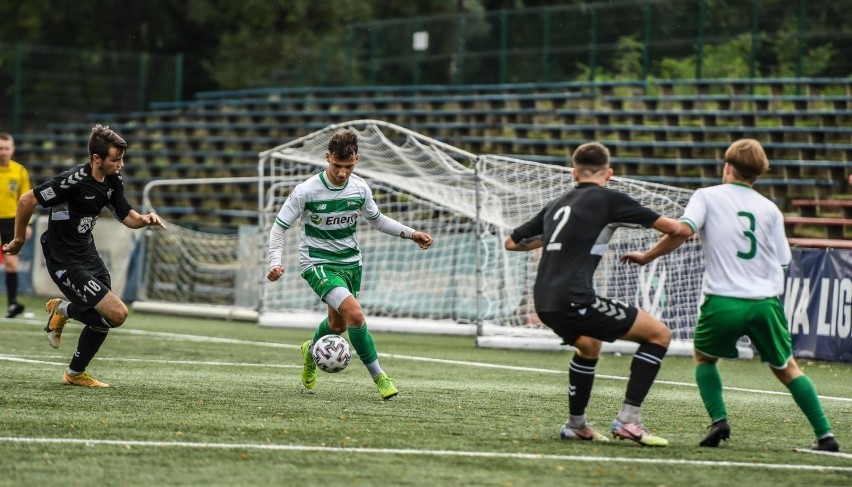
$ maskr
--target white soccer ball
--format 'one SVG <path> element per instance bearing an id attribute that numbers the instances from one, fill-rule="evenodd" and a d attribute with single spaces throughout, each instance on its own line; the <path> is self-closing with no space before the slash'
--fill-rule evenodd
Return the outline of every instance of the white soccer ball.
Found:
<path id="1" fill-rule="evenodd" d="M 325 372 L 334 373 L 344 370 L 348 365 L 351 359 L 350 347 L 346 340 L 338 335 L 326 335 L 318 340 L 312 347 L 312 355 L 318 367 Z"/>

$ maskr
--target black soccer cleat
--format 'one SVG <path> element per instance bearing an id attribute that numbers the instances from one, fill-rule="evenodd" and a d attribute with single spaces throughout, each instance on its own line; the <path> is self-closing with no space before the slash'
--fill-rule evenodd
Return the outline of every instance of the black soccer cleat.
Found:
<path id="1" fill-rule="evenodd" d="M 839 445 L 834 436 L 828 436 L 818 440 L 818 443 L 810 449 L 817 451 L 836 452 L 840 451 Z"/>
<path id="2" fill-rule="evenodd" d="M 706 447 L 718 447 L 722 440 L 728 440 L 730 437 L 730 427 L 726 419 L 721 419 L 709 426 L 709 430 L 706 436 L 699 444 L 699 446 Z"/>
<path id="3" fill-rule="evenodd" d="M 17 302 L 13 302 L 9 307 L 7 313 L 5 317 L 8 318 L 13 318 L 19 315 L 24 311 L 25 307 Z"/>

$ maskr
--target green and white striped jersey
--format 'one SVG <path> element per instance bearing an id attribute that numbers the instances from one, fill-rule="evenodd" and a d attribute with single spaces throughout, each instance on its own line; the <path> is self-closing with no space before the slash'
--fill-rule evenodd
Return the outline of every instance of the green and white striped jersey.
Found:
<path id="1" fill-rule="evenodd" d="M 286 231 L 301 217 L 301 235 L 299 247 L 300 265 L 303 271 L 313 266 L 321 264 L 361 264 L 361 255 L 356 234 L 358 217 L 360 213 L 369 220 L 377 220 L 381 215 L 368 184 L 361 178 L 352 173 L 343 187 L 334 187 L 328 181 L 324 171 L 313 176 L 295 187 L 279 211 L 274 223 Z"/>

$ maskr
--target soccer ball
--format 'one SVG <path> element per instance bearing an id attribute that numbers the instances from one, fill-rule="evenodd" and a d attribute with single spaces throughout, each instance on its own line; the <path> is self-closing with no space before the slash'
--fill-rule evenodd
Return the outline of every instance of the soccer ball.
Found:
<path id="1" fill-rule="evenodd" d="M 349 346 L 346 340 L 338 335 L 326 335 L 318 340 L 312 347 L 312 355 L 318 367 L 325 372 L 334 373 L 344 370 L 348 365 L 351 359 L 351 355 Z"/>

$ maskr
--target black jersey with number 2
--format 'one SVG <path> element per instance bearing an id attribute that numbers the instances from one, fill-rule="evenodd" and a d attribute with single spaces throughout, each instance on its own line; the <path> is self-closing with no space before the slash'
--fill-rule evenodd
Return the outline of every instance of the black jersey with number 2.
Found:
<path id="1" fill-rule="evenodd" d="M 92 177 L 92 170 L 90 164 L 81 164 L 66 171 L 37 187 L 33 191 L 38 203 L 51 209 L 46 238 L 52 260 L 60 262 L 78 262 L 85 261 L 87 255 L 98 253 L 92 237 L 92 231 L 103 208 L 108 207 L 119 221 L 123 221 L 132 209 L 124 195 L 123 181 L 120 174 L 106 176 L 102 183 Z"/>
<path id="2" fill-rule="evenodd" d="M 513 231 L 512 239 L 516 242 L 541 236 L 543 243 L 542 256 L 539 266 L 534 289 L 536 309 L 540 311 L 561 311 L 571 309 L 573 304 L 587 304 L 595 301 L 593 276 L 608 243 L 619 226 L 640 227 L 650 227 L 660 217 L 658 213 L 642 206 L 628 195 L 591 183 L 580 183 L 575 188 L 549 203 L 536 216 Z"/>

